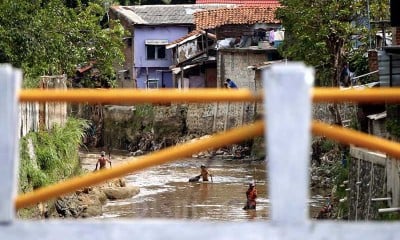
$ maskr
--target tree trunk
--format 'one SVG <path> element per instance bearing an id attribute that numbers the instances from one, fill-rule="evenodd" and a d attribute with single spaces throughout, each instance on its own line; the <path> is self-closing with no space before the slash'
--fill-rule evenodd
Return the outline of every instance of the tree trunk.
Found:
<path id="1" fill-rule="evenodd" d="M 344 39 L 340 38 L 340 37 L 333 33 L 328 36 L 327 40 L 327 44 L 330 50 L 332 58 L 331 57 L 332 70 L 331 75 L 332 73 L 331 83 L 332 87 L 338 87 L 340 79 L 341 67 L 343 65 L 344 45 Z M 334 124 L 342 126 L 342 120 L 340 114 L 339 108 L 337 103 L 333 103 L 332 107 L 330 107 L 330 111 L 334 120 Z"/>

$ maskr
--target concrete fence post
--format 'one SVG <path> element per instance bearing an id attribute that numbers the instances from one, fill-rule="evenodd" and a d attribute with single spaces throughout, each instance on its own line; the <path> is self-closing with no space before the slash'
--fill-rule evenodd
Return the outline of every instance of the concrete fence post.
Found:
<path id="1" fill-rule="evenodd" d="M 20 70 L 15 69 L 10 65 L 4 64 L 0 66 L 0 105 L 2 110 L 2 114 L 0 118 L 0 159 L 1 163 L 0 172 L 0 181 L 1 185 L 0 190 L 0 224 L 8 223 L 12 222 L 15 216 L 15 209 L 14 202 L 17 191 L 17 173 L 19 158 L 18 154 L 19 150 L 18 137 L 19 115 L 18 106 L 18 92 L 22 78 L 22 74 Z"/>
<path id="2" fill-rule="evenodd" d="M 314 70 L 301 63 L 275 64 L 263 73 L 265 104 L 266 124 L 267 154 L 268 158 L 267 162 L 269 169 L 269 192 L 271 203 L 271 222 L 284 225 L 299 225 L 307 223 L 308 218 L 309 178 L 308 170 L 309 162 L 311 127 L 311 108 L 312 104 L 311 93 L 314 81 Z"/>

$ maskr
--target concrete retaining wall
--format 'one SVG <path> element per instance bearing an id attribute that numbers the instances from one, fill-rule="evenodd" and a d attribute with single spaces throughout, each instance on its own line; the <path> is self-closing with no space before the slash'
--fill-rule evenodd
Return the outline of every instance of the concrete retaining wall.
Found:
<path id="1" fill-rule="evenodd" d="M 349 218 L 352 220 L 371 220 L 378 219 L 379 215 L 378 210 L 380 208 L 392 207 L 391 208 L 400 206 L 400 165 L 397 160 L 386 156 L 386 154 L 379 153 L 356 147 L 351 147 L 350 153 L 352 157 L 350 164 L 349 175 L 349 186 L 350 190 L 348 194 L 349 198 Z M 371 201 L 371 199 L 378 198 L 387 198 L 387 197 L 391 198 L 390 200 L 380 201 Z"/>
<path id="2" fill-rule="evenodd" d="M 386 180 L 387 180 L 386 169 L 387 162 L 385 154 L 377 153 L 364 149 L 355 147 L 351 147 L 350 153 L 352 157 L 349 166 L 349 182 L 347 188 L 351 189 L 348 191 L 349 211 L 349 220 L 373 220 L 379 217 L 378 209 L 383 206 L 382 201 L 378 202 L 372 201 L 370 199 L 386 197 L 387 193 Z"/>

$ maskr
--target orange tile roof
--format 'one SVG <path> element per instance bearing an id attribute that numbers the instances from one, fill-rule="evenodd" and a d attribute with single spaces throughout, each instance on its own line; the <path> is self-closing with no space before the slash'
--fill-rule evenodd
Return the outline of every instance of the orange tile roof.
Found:
<path id="1" fill-rule="evenodd" d="M 254 5 L 258 5 L 258 6 L 262 5 L 279 4 L 279 0 L 196 0 L 196 4 L 235 4 Z"/>
<path id="2" fill-rule="evenodd" d="M 275 18 L 275 10 L 281 5 L 277 4 L 271 4 L 267 6 L 245 6 L 234 8 L 215 9 L 197 12 L 195 14 L 195 23 L 197 29 L 210 29 L 218 27 L 223 25 L 227 25 L 265 23 L 280 23 L 280 21 Z"/>

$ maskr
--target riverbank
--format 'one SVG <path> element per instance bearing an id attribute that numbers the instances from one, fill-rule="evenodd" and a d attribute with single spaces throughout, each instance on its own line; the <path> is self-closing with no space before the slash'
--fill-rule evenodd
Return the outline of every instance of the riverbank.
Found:
<path id="1" fill-rule="evenodd" d="M 233 215 L 226 220 L 232 217 L 248 219 L 241 211 L 244 200 L 244 193 L 249 180 L 255 180 L 260 192 L 258 218 L 263 219 L 268 219 L 269 200 L 265 191 L 267 187 L 267 172 L 266 167 L 267 161 L 259 161 L 248 156 L 236 158 L 232 151 L 222 148 L 215 151 L 205 151 L 194 155 L 188 160 L 172 162 L 162 166 L 156 166 L 139 172 L 113 182 L 79 190 L 74 193 L 51 202 L 47 205 L 37 206 L 41 210 L 37 218 L 74 218 L 131 216 L 136 217 L 161 217 L 167 216 L 183 218 L 188 218 L 190 212 L 209 212 L 209 208 L 218 211 L 228 207 Z M 335 168 L 337 158 L 335 150 L 321 153 L 320 162 L 313 160 L 310 170 L 311 176 L 311 187 L 312 194 L 310 206 L 310 218 L 314 217 L 324 205 L 333 188 L 335 171 L 329 170 Z M 201 164 L 207 165 L 214 175 L 214 184 L 210 185 L 187 183 L 190 177 L 197 175 Z M 93 171 L 101 149 L 93 149 L 88 152 L 80 152 L 79 156 L 82 171 L 88 172 Z M 106 155 L 113 161 L 113 166 L 133 160 L 132 153 L 125 151 L 114 151 Z M 206 218 L 206 215 L 198 215 L 199 219 Z M 174 200 L 177 194 L 182 200 Z M 208 197 L 215 199 L 224 198 L 215 202 Z M 225 195 L 225 191 L 236 196 Z M 222 213 L 218 218 L 226 219 Z M 164 199 L 169 202 L 163 203 Z M 201 201 L 194 200 L 200 198 Z"/>
<path id="2" fill-rule="evenodd" d="M 130 198 L 136 195 L 140 192 L 139 188 L 134 186 L 127 186 L 124 178 L 120 178 L 101 185 L 92 187 L 85 188 L 77 191 L 73 194 L 66 196 L 58 198 L 55 202 L 55 209 L 58 217 L 65 218 L 85 218 L 99 216 L 103 215 L 103 206 L 110 200 L 117 200 Z"/>

